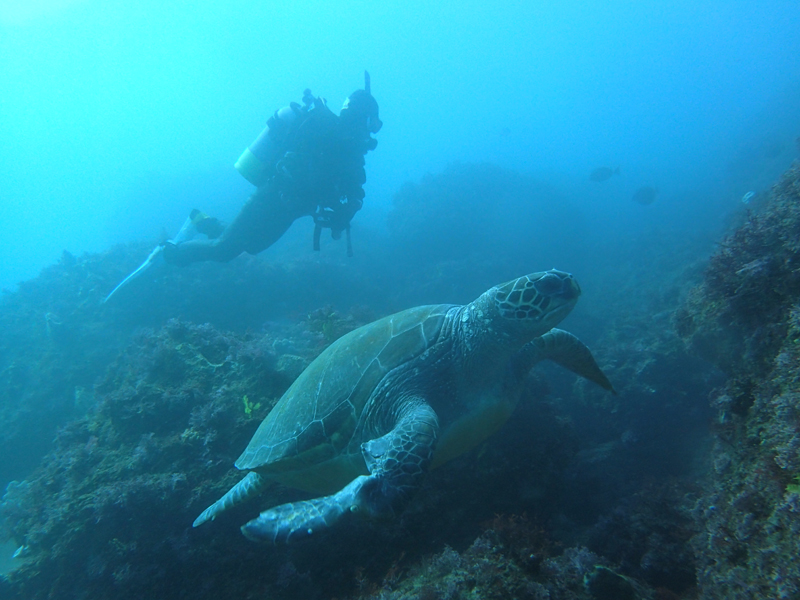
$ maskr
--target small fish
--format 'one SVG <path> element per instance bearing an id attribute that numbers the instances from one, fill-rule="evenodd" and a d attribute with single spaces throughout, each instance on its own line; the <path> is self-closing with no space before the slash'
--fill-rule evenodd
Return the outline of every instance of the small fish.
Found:
<path id="1" fill-rule="evenodd" d="M 599 167 L 595 169 L 590 173 L 589 178 L 592 181 L 597 182 L 601 182 L 605 181 L 609 179 L 614 175 L 620 175 L 620 166 L 614 169 L 610 167 Z"/>
<path id="2" fill-rule="evenodd" d="M 650 186 L 643 186 L 636 191 L 632 197 L 632 200 L 642 205 L 648 205 L 652 204 L 655 200 L 658 194 L 658 190 Z"/>

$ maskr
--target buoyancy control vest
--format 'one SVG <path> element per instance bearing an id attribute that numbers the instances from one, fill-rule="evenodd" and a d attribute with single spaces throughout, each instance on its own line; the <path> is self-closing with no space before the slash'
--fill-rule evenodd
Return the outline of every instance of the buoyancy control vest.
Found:
<path id="1" fill-rule="evenodd" d="M 293 180 L 296 186 L 304 187 L 302 181 L 308 178 L 297 175 L 312 175 L 303 163 L 314 154 L 314 146 L 320 145 L 320 138 L 330 134 L 339 118 L 329 109 L 324 98 L 314 97 L 307 88 L 303 97 L 303 106 L 293 103 L 276 111 L 268 121 L 267 125 L 249 147 L 244 150 L 235 164 L 236 170 L 252 184 L 259 187 L 277 175 L 286 180 Z M 346 234 L 348 256 L 352 256 L 349 221 L 361 205 L 360 198 L 352 200 L 357 203 L 355 210 L 345 211 L 342 206 L 318 205 L 313 215 L 315 226 L 313 241 L 314 250 L 319 250 L 321 228 L 330 228 L 333 239 L 339 239 L 343 230 Z M 363 163 L 359 167 L 363 170 Z"/>
<path id="2" fill-rule="evenodd" d="M 294 102 L 276 111 L 258 137 L 242 153 L 234 165 L 236 169 L 244 178 L 257 187 L 267 182 L 276 173 L 276 166 L 287 150 L 287 146 L 294 133 L 304 124 L 314 109 L 327 110 L 324 99 L 314 97 L 309 89 L 305 89 L 303 99 L 303 106 Z"/>

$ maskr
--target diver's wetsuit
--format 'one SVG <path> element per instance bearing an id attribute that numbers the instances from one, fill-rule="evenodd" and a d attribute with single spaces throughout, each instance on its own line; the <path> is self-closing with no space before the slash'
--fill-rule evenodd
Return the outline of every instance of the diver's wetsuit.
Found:
<path id="1" fill-rule="evenodd" d="M 347 228 L 352 217 L 362 206 L 364 195 L 363 185 L 366 180 L 364 155 L 374 147 L 374 139 L 366 132 L 349 130 L 326 106 L 319 114 L 302 125 L 291 145 L 292 150 L 286 153 L 276 166 L 276 174 L 254 192 L 236 217 L 216 239 L 202 239 L 187 241 L 176 245 L 168 243 L 164 249 L 164 257 L 167 262 L 183 266 L 198 261 L 229 261 L 243 252 L 256 254 L 275 244 L 297 218 L 314 215 L 318 208 L 324 209 L 325 227 L 330 227 L 336 239 Z"/>

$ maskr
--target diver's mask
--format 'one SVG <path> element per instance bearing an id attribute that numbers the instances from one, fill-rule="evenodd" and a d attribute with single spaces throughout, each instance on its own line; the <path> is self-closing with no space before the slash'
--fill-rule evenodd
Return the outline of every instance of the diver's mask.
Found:
<path id="1" fill-rule="evenodd" d="M 382 128 L 382 122 L 379 118 L 379 110 L 377 102 L 369 93 L 364 90 L 356 90 L 345 100 L 340 113 L 340 117 L 343 123 L 356 128 L 362 128 L 371 134 L 375 134 Z"/>
<path id="2" fill-rule="evenodd" d="M 370 78 L 368 72 L 365 71 L 365 88 L 354 92 L 345 100 L 340 113 L 340 118 L 345 124 L 365 129 L 370 134 L 376 134 L 382 128 L 382 122 L 379 117 L 379 108 L 377 102 L 371 94 L 370 89 Z"/>

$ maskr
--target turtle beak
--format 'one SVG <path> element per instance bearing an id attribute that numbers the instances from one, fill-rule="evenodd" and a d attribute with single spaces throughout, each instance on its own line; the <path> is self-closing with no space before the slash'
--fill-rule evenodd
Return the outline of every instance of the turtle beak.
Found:
<path id="1" fill-rule="evenodd" d="M 570 299 L 575 299 L 579 298 L 582 292 L 580 287 L 575 278 L 570 274 L 565 274 L 569 277 L 564 281 L 564 286 L 565 288 L 563 293 L 565 298 Z"/>

